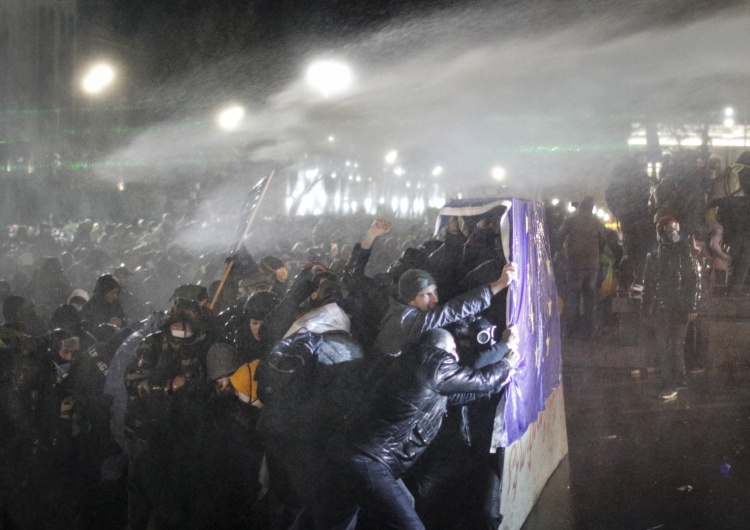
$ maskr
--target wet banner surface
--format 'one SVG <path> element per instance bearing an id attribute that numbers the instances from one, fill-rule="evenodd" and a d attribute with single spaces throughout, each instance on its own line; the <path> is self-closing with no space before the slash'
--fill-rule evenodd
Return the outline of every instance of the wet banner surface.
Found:
<path id="1" fill-rule="evenodd" d="M 507 447 L 522 437 L 530 425 L 537 420 L 539 412 L 544 410 L 546 400 L 560 384 L 561 368 L 560 322 L 551 253 L 546 229 L 543 204 L 535 201 L 491 197 L 485 198 L 448 200 L 436 222 L 435 233 L 444 226 L 450 216 L 478 219 L 493 211 L 499 215 L 499 228 L 502 238 L 502 249 L 506 259 L 516 262 L 518 269 L 518 281 L 510 285 L 507 296 L 507 325 L 518 325 L 520 336 L 520 352 L 524 359 L 507 387 L 498 408 L 493 436 L 492 448 Z"/>
<path id="2" fill-rule="evenodd" d="M 509 287 L 507 303 L 508 312 L 507 319 L 508 325 L 517 325 L 520 333 L 520 349 L 523 359 L 518 371 L 505 388 L 504 414 L 497 416 L 496 427 L 502 426 L 499 439 L 499 446 L 507 447 L 522 436 L 544 408 L 546 400 L 560 384 L 561 364 L 560 325 L 554 274 L 544 219 L 544 208 L 542 203 L 517 199 L 513 199 L 509 214 L 510 220 L 510 259 L 516 263 L 518 268 L 518 280 Z"/>

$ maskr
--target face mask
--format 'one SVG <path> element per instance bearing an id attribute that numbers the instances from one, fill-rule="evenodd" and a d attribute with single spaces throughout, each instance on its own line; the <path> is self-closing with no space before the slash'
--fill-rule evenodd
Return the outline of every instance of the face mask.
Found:
<path id="1" fill-rule="evenodd" d="M 288 271 L 285 267 L 281 267 L 275 271 L 277 281 L 282 282 L 282 283 L 286 281 L 288 277 Z"/>
<path id="2" fill-rule="evenodd" d="M 177 329 L 171 329 L 170 332 L 173 337 L 178 338 L 189 338 L 193 336 L 193 332 L 192 331 L 188 331 Z"/>
<path id="3" fill-rule="evenodd" d="M 680 241 L 680 235 L 678 231 L 677 230 L 674 230 L 664 233 L 663 238 L 664 241 L 668 243 L 676 243 Z"/>

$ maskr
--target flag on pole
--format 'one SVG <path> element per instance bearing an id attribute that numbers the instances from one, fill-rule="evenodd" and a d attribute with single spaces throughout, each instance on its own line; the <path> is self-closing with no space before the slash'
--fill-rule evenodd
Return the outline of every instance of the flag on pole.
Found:
<path id="1" fill-rule="evenodd" d="M 240 238 L 244 233 L 253 214 L 260 202 L 266 183 L 270 176 L 271 175 L 264 177 L 250 190 L 245 199 L 241 208 L 237 228 L 237 237 Z"/>

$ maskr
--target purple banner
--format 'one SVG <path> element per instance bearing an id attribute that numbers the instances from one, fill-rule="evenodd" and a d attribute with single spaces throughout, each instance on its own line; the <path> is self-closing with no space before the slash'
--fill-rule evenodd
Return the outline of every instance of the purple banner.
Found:
<path id="1" fill-rule="evenodd" d="M 509 287 L 507 303 L 508 313 L 507 319 L 508 325 L 517 324 L 520 335 L 520 351 L 524 360 L 506 388 L 503 426 L 499 442 L 500 446 L 506 447 L 523 436 L 530 424 L 536 421 L 539 412 L 544 410 L 546 400 L 560 383 L 561 369 L 560 321 L 557 302 L 557 294 L 549 244 L 545 231 L 544 208 L 542 203 L 518 199 L 513 199 L 509 214 L 511 227 L 510 258 L 518 266 L 518 280 Z"/>

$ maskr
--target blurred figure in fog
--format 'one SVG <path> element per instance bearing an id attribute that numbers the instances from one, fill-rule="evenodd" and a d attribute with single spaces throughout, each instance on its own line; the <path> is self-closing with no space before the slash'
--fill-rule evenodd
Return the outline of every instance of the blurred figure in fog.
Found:
<path id="1" fill-rule="evenodd" d="M 605 192 L 605 196 L 608 208 L 614 213 L 623 236 L 623 248 L 624 254 L 620 266 L 620 274 L 621 286 L 627 289 L 635 281 L 641 279 L 643 266 L 647 254 L 653 245 L 653 215 L 649 208 L 649 203 L 651 196 L 651 183 L 640 162 L 637 158 L 629 158 L 614 167 L 610 183 Z"/>
<path id="2" fill-rule="evenodd" d="M 118 295 L 118 300 L 128 318 L 132 321 L 138 321 L 147 316 L 144 310 L 144 305 L 140 299 L 129 289 L 129 284 L 133 275 L 126 267 L 122 266 L 114 270 L 112 274 L 120 286 L 120 291 Z"/>
<path id="3" fill-rule="evenodd" d="M 597 281 L 600 262 L 600 253 L 605 243 L 606 237 L 605 226 L 593 215 L 594 199 L 588 195 L 581 200 L 575 213 L 565 219 L 558 232 L 558 236 L 562 242 L 565 262 L 564 303 L 563 316 L 564 326 L 563 333 L 569 336 L 578 335 L 586 339 L 594 333 Z"/>
<path id="4" fill-rule="evenodd" d="M 104 274 L 97 279 L 94 289 L 94 294 L 82 309 L 82 318 L 92 329 L 103 323 L 108 323 L 113 324 L 119 327 L 123 327 L 125 323 L 125 314 L 123 309 L 118 300 L 120 290 L 120 285 L 114 277 L 110 274 Z"/>
<path id="5" fill-rule="evenodd" d="M 31 286 L 34 297 L 38 304 L 41 312 L 49 318 L 55 308 L 67 302 L 67 298 L 72 289 L 71 285 L 64 273 L 59 259 L 55 257 L 49 257 L 44 259 L 40 268 L 35 271 Z"/>
<path id="6" fill-rule="evenodd" d="M 40 317 L 35 308 L 33 301 L 16 295 L 10 295 L 3 301 L 3 315 L 5 323 L 13 323 L 21 325 L 24 331 L 35 338 L 43 335 L 49 331 L 49 327 L 46 321 Z"/>

